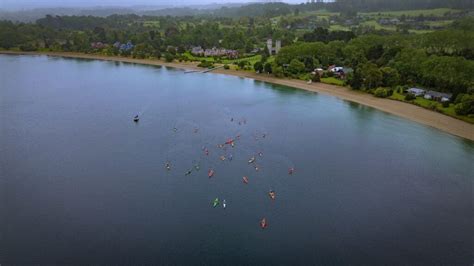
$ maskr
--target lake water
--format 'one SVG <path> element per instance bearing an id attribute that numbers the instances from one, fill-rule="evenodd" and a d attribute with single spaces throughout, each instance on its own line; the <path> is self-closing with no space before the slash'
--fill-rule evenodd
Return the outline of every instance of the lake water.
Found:
<path id="1" fill-rule="evenodd" d="M 422 125 L 360 105 L 328 96 L 226 75 L 193 73 L 185 75 L 183 70 L 121 63 L 36 56 L 14 56 L 0 55 L 0 74 L 0 263 L 156 264 L 271 265 L 348 264 L 472 264 L 474 143 Z M 227 208 L 211 207 L 215 197 L 227 201 Z M 239 135 L 234 146 L 225 145 L 226 151 L 216 146 Z M 247 160 L 255 155 L 258 171 Z M 269 225 L 261 230 L 259 223 L 265 217 Z M 273 202 L 268 195 L 270 189 L 277 193 Z M 198 163 L 201 169 L 184 175 Z M 141 119 L 137 124 L 131 120 L 138 112 Z M 215 169 L 215 176 L 208 178 L 207 170 Z M 234 159 L 221 161 L 219 156 L 230 156 Z M 248 176 L 249 184 L 242 183 L 242 176 Z M 296 168 L 293 175 L 287 174 L 290 167 Z M 164 169 L 167 161 L 171 163 L 171 170 Z"/>

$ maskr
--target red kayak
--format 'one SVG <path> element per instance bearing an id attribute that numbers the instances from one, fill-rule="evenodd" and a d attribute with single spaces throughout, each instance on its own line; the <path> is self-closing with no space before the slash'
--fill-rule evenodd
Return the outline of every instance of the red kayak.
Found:
<path id="1" fill-rule="evenodd" d="M 290 175 L 292 175 L 295 169 L 293 168 L 289 168 L 288 173 Z"/>
<path id="2" fill-rule="evenodd" d="M 265 229 L 267 226 L 266 218 L 264 218 L 260 221 L 260 225 L 262 229 Z"/>
<path id="3" fill-rule="evenodd" d="M 243 182 L 246 184 L 248 184 L 249 180 L 248 181 L 248 177 L 244 176 L 243 178 Z"/>
<path id="4" fill-rule="evenodd" d="M 229 139 L 224 143 L 227 144 L 231 144 L 235 141 L 233 139 Z"/>
<path id="5" fill-rule="evenodd" d="M 208 177 L 211 178 L 214 174 L 214 170 L 210 169 L 209 169 L 208 173 Z"/>

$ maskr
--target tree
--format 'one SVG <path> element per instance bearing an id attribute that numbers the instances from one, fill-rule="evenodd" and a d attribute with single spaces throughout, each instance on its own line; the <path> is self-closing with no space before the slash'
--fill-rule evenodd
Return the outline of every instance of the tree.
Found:
<path id="1" fill-rule="evenodd" d="M 170 53 L 165 53 L 165 61 L 168 62 L 172 62 L 174 59 L 175 58 L 174 55 L 173 55 Z"/>
<path id="2" fill-rule="evenodd" d="M 255 71 L 259 73 L 261 73 L 263 71 L 264 67 L 262 63 L 263 62 L 257 61 L 254 65 L 254 67 L 253 65 Z"/>
<path id="3" fill-rule="evenodd" d="M 362 65 L 361 65 L 360 69 L 363 81 L 364 86 L 368 89 L 372 89 L 377 87 L 381 85 L 382 81 L 382 73 L 376 65 L 372 63 L 367 63 Z"/>
<path id="4" fill-rule="evenodd" d="M 460 102 L 455 105 L 455 112 L 460 115 L 465 115 L 474 114 L 474 95 L 471 95 L 465 94 L 458 100 L 456 97 L 456 102 Z"/>
<path id="5" fill-rule="evenodd" d="M 272 64 L 268 62 L 264 64 L 264 71 L 267 73 L 272 73 Z"/>
<path id="6" fill-rule="evenodd" d="M 400 76 L 397 70 L 389 67 L 383 67 L 385 68 L 381 68 L 382 76 L 382 86 L 387 87 L 394 87 L 399 84 L 400 80 Z"/>
<path id="7" fill-rule="evenodd" d="M 305 64 L 297 59 L 292 59 L 290 63 L 288 69 L 289 72 L 293 74 L 297 74 L 301 73 L 305 71 Z"/>
<path id="8" fill-rule="evenodd" d="M 362 75 L 361 77 L 360 71 L 359 69 L 355 69 L 353 73 L 349 74 L 347 83 L 351 86 L 352 89 L 357 90 L 361 89 L 363 84 Z"/>

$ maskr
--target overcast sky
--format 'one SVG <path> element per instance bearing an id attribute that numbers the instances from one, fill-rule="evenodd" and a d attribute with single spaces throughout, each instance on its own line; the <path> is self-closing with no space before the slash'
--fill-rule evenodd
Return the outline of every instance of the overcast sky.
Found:
<path id="1" fill-rule="evenodd" d="M 221 3 L 234 3 L 257 2 L 269 2 L 269 0 L 0 0 L 0 9 L 26 9 L 42 7 L 77 7 L 100 6 L 121 6 L 126 7 L 126 6 L 149 5 L 177 5 L 181 6 L 202 4 Z M 285 0 L 280 2 L 297 3 L 305 2 L 305 0 Z"/>

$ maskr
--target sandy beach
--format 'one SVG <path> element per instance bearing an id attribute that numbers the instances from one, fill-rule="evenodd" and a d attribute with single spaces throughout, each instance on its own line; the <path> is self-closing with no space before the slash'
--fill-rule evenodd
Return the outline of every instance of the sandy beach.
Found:
<path id="1" fill-rule="evenodd" d="M 282 85 L 305 90 L 334 96 L 344 100 L 355 102 L 429 126 L 436 128 L 454 135 L 474 141 L 474 125 L 451 117 L 410 104 L 389 99 L 377 98 L 369 94 L 348 89 L 348 88 L 320 83 L 307 84 L 305 81 L 292 79 L 283 79 L 264 74 L 258 74 L 247 71 L 217 69 L 211 72 L 213 73 L 231 75 L 240 77 L 253 79 L 265 82 Z M 92 59 L 101 60 L 125 62 L 130 63 L 165 66 L 188 70 L 204 70 L 201 68 L 197 67 L 197 63 L 189 63 L 167 62 L 159 60 L 141 59 L 126 58 L 122 57 L 94 55 L 77 53 L 63 52 L 30 52 L 0 51 L 0 54 L 15 54 L 56 56 L 74 58 Z"/>

